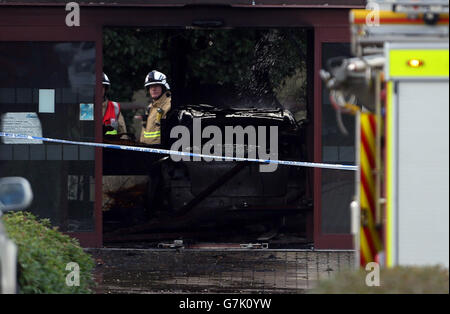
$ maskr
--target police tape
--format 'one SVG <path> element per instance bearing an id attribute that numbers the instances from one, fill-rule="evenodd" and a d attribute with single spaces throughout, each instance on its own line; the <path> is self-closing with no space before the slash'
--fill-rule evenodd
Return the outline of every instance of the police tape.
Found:
<path id="1" fill-rule="evenodd" d="M 265 159 L 247 158 L 240 157 L 220 156 L 211 155 L 187 152 L 155 148 L 147 147 L 138 147 L 112 144 L 85 142 L 73 141 L 49 138 L 12 133 L 0 132 L 0 137 L 4 137 L 28 140 L 37 140 L 56 143 L 76 145 L 80 145 L 114 149 L 133 151 L 153 153 L 161 154 L 208 158 L 212 158 L 233 161 L 244 161 L 268 164 L 276 164 L 292 166 L 296 166 L 317 168 L 355 171 L 359 168 L 354 165 L 330 164 L 294 161 Z"/>

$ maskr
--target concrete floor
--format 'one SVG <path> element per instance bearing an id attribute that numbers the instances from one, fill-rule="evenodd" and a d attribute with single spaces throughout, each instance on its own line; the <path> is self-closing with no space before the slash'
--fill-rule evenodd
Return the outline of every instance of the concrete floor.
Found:
<path id="1" fill-rule="evenodd" d="M 86 249 L 95 259 L 97 264 L 95 274 L 98 285 L 95 292 L 100 294 L 115 293 L 137 294 L 148 293 L 277 293 L 290 294 L 303 293 L 314 286 L 319 279 L 328 278 L 338 271 L 353 267 L 354 261 L 354 255 L 352 251 L 277 250 L 265 249 L 244 250 L 240 249 L 215 250 L 195 249 L 122 249 L 102 248 L 104 249 Z"/>

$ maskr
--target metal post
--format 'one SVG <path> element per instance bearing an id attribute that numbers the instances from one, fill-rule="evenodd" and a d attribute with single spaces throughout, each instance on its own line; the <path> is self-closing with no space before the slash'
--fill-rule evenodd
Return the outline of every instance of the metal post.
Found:
<path id="1" fill-rule="evenodd" d="M 360 207 L 360 177 L 361 173 L 360 164 L 360 140 L 361 136 L 360 132 L 360 112 L 358 111 L 355 117 L 355 130 L 356 134 L 355 139 L 355 157 L 356 165 L 358 165 L 358 169 L 355 175 L 355 195 L 354 200 L 350 203 L 351 217 L 351 232 L 353 236 L 354 243 L 355 257 L 355 261 L 354 265 L 355 269 L 359 269 L 360 265 Z"/>
<path id="2" fill-rule="evenodd" d="M 375 216 L 375 227 L 378 229 L 382 224 L 382 214 L 381 207 L 382 203 L 381 196 L 381 182 L 382 170 L 381 157 L 382 159 L 381 150 L 381 133 L 382 127 L 381 104 L 381 80 L 382 72 L 378 70 L 375 73 L 375 108 L 376 112 L 375 119 L 376 123 L 375 146 Z"/>

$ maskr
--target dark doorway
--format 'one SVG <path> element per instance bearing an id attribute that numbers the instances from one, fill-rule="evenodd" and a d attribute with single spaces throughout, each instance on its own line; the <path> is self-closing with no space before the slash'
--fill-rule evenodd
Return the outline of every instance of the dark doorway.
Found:
<path id="1" fill-rule="evenodd" d="M 228 126 L 257 127 L 262 126 L 279 128 L 279 159 L 307 160 L 305 127 L 308 122 L 307 68 L 308 30 L 303 28 L 166 29 L 113 27 L 104 29 L 104 69 L 111 81 L 110 98 L 121 103 L 128 130 L 137 140 L 141 131 L 141 117 L 149 101 L 148 95 L 143 87 L 145 75 L 154 69 L 166 74 L 172 95 L 172 114 L 167 123 L 167 132 L 175 125 L 191 126 L 193 116 L 202 117 L 202 127 L 213 125 L 223 130 Z M 142 153 L 104 150 L 104 187 L 109 187 L 104 193 L 104 243 L 124 242 L 130 239 L 156 241 L 186 237 L 194 241 L 229 241 L 254 242 L 260 239 L 272 240 L 273 245 L 307 245 L 305 215 L 312 210 L 312 201 L 307 194 L 308 172 L 300 167 L 279 166 L 274 173 L 260 173 L 256 164 L 240 166 L 238 162 L 172 162 L 170 158 L 158 165 L 163 173 L 158 180 L 157 193 L 150 189 L 152 177 L 149 173 L 150 164 L 156 161 Z M 290 241 L 284 241 L 280 234 L 290 234 Z M 246 155 L 250 146 L 246 144 Z"/>

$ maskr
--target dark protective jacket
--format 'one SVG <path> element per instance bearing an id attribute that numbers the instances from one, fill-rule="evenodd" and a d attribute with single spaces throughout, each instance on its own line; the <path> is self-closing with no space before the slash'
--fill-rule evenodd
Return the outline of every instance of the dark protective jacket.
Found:
<path id="1" fill-rule="evenodd" d="M 168 113 L 171 108 L 171 96 L 170 92 L 166 92 L 158 99 L 153 101 L 149 105 L 146 111 L 147 115 L 148 115 L 146 121 L 143 121 L 143 126 L 140 138 L 140 142 L 147 144 L 161 144 L 161 120 L 166 118 Z"/>

